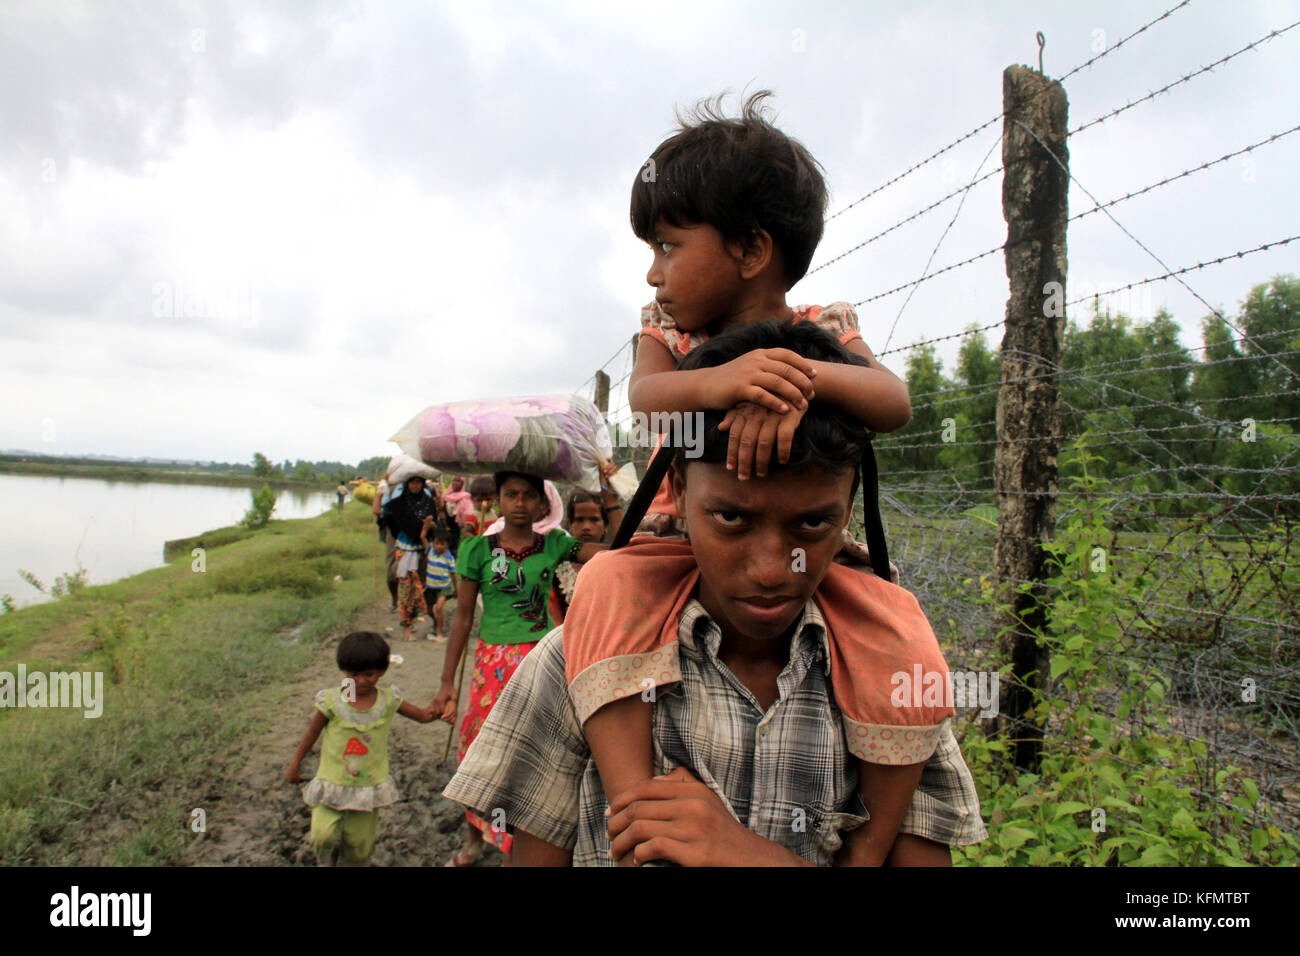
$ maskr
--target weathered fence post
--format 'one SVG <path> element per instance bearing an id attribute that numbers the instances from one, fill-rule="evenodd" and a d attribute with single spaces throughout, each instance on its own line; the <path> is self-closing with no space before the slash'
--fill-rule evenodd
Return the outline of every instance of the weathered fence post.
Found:
<path id="1" fill-rule="evenodd" d="M 995 566 L 1002 602 L 1013 606 L 997 620 L 1002 654 L 1013 663 L 1012 680 L 1002 683 L 1001 730 L 1016 739 L 1015 765 L 1030 770 L 1038 766 L 1044 728 L 1028 716 L 1034 688 L 1046 685 L 1049 657 L 1030 631 L 1044 623 L 1048 612 L 1041 582 L 1027 593 L 1012 594 L 1020 581 L 1042 582 L 1046 555 L 1041 546 L 1053 532 L 1058 481 L 1057 457 L 1060 416 L 1056 371 L 1060 364 L 1065 323 L 1066 239 L 1068 174 L 1051 154 L 1067 165 L 1067 98 L 1059 83 L 1022 65 L 1004 70 L 1003 211 L 1008 226 L 1005 263 L 1010 286 L 1001 356 L 1001 382 L 996 415 L 998 436 L 994 475 L 999 516 Z"/>
<path id="2" fill-rule="evenodd" d="M 610 376 L 602 369 L 595 373 L 595 382 L 594 403 L 596 407 L 603 415 L 608 413 L 608 407 L 610 383 Z"/>

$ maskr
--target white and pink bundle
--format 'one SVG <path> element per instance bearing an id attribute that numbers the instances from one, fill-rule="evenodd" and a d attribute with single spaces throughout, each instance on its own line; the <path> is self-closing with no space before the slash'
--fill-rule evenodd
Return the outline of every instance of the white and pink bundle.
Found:
<path id="1" fill-rule="evenodd" d="M 600 490 L 601 470 L 612 458 L 612 448 L 607 425 L 592 402 L 574 395 L 550 395 L 447 403 L 430 406 L 411 419 L 392 438 L 404 452 L 443 472 L 468 475 L 505 470 L 523 471 L 546 479 L 567 481 L 592 492 Z"/>

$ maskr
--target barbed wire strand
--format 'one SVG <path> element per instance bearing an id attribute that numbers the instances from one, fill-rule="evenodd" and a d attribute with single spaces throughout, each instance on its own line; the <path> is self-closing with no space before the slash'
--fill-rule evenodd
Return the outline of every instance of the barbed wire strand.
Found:
<path id="1" fill-rule="evenodd" d="M 877 194 L 919 170 L 957 146 L 1003 119 L 1005 114 L 1000 112 L 923 159 L 828 217 L 825 221 L 830 222 Z M 1132 32 L 1116 43 L 1068 71 L 1057 81 L 1062 83 L 1071 76 L 1116 52 L 1131 40 L 1190 4 L 1191 0 L 1183 0 L 1176 5 Z"/>

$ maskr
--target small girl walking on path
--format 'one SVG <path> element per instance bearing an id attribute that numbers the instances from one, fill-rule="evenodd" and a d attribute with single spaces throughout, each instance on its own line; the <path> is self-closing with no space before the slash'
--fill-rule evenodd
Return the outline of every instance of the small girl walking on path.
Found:
<path id="1" fill-rule="evenodd" d="M 394 687 L 376 687 L 389 665 L 390 648 L 386 640 L 375 632 L 353 632 L 340 641 L 337 653 L 338 666 L 347 676 L 340 687 L 319 691 L 315 698 L 316 711 L 285 774 L 286 781 L 297 784 L 305 779 L 299 773 L 300 763 L 323 733 L 319 770 L 303 792 L 305 802 L 312 807 L 310 841 L 320 866 L 365 865 L 375 845 L 378 808 L 395 803 L 400 797 L 390 776 L 387 749 L 388 735 L 395 713 L 425 724 L 436 719 L 431 708 L 421 709 L 406 701 Z"/>

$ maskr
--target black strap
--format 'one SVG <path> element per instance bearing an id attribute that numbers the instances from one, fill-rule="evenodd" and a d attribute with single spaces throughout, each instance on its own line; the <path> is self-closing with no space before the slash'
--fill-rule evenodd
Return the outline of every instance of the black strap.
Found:
<path id="1" fill-rule="evenodd" d="M 868 442 L 863 453 L 861 467 L 864 530 L 874 572 L 886 581 L 890 581 L 890 565 L 879 503 L 878 469 L 872 444 Z M 620 525 L 610 546 L 611 551 L 625 546 L 640 523 L 666 475 L 674 454 L 674 449 L 665 444 L 656 451 L 634 496 L 625 511 Z"/>
<path id="2" fill-rule="evenodd" d="M 626 545 L 635 531 L 639 526 L 667 473 L 676 450 L 666 441 L 655 453 L 631 501 L 625 510 L 620 525 L 610 546 L 610 550 L 618 549 Z"/>
<path id="3" fill-rule="evenodd" d="M 872 444 L 869 440 L 863 454 L 861 468 L 864 530 L 867 544 L 875 574 L 886 581 L 890 581 L 890 566 L 882 518 L 879 505 L 879 486 L 877 465 Z"/>

